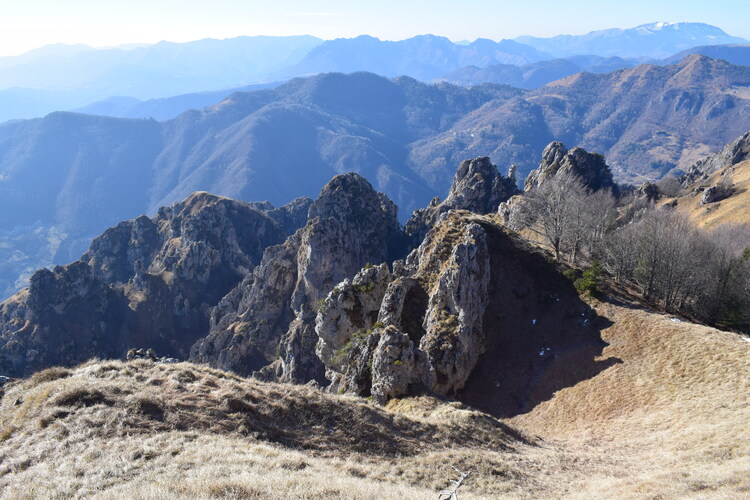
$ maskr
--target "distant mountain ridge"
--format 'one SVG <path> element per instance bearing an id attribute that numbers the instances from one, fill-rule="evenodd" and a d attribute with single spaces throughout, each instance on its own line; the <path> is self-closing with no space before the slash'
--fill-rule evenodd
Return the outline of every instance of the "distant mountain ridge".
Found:
<path id="1" fill-rule="evenodd" d="M 433 35 L 422 35 L 398 41 L 380 40 L 368 35 L 326 41 L 310 36 L 286 37 L 240 37 L 223 40 L 208 39 L 178 44 L 167 42 L 144 46 L 124 46 L 101 50 L 79 45 L 53 45 L 34 50 L 20 56 L 0 58 L 0 121 L 38 117 L 53 111 L 84 109 L 95 104 L 93 112 L 124 117 L 173 118 L 176 111 L 149 113 L 151 106 L 139 107 L 134 101 L 132 108 L 111 102 L 115 96 L 144 100 L 160 99 L 196 93 L 222 95 L 215 101 L 184 97 L 171 103 L 182 102 L 180 111 L 217 102 L 233 89 L 322 73 L 367 71 L 389 77 L 406 75 L 423 81 L 444 78 L 449 81 L 477 83 L 494 82 L 534 88 L 577 71 L 571 67 L 563 72 L 556 58 L 566 58 L 581 71 L 604 72 L 666 57 L 695 46 L 746 43 L 745 39 L 729 36 L 718 28 L 700 23 L 656 23 L 626 30 L 604 30 L 578 36 L 562 35 L 548 39 L 535 38 L 495 41 L 483 38 L 455 43 L 444 37 Z M 464 76 L 444 75 L 463 68 Z M 635 61 L 619 61 L 611 57 L 631 58 Z M 493 66 L 498 65 L 515 65 L 518 69 Z"/>
<path id="2" fill-rule="evenodd" d="M 468 86 L 484 83 L 498 83 L 526 89 L 536 89 L 556 80 L 581 72 L 604 73 L 635 66 L 643 62 L 635 59 L 625 59 L 618 57 L 578 56 L 570 58 L 546 60 L 520 66 L 505 64 L 490 65 L 485 67 L 468 66 L 449 72 L 434 81 L 443 81 L 459 85 Z"/>
<path id="3" fill-rule="evenodd" d="M 108 226 L 135 213 L 153 213 L 160 206 L 171 203 L 198 189 L 247 200 L 268 200 L 278 206 L 307 193 L 315 194 L 333 175 L 349 171 L 360 172 L 399 204 L 403 221 L 415 207 L 425 204 L 438 192 L 406 166 L 409 144 L 448 129 L 454 122 L 490 100 L 513 98 L 524 91 L 504 86 L 484 86 L 468 89 L 448 85 L 430 86 L 405 77 L 392 81 L 375 75 L 362 73 L 350 75 L 332 74 L 294 80 L 277 88 L 237 94 L 214 106 L 185 113 L 170 121 L 120 119 L 59 112 L 38 119 L 0 125 L 0 211 L 8 216 L 0 219 L 0 294 L 7 295 L 19 287 L 18 276 L 49 264 L 67 262 L 83 251 L 92 237 Z"/>
<path id="4" fill-rule="evenodd" d="M 573 75 L 505 102 L 491 102 L 460 120 L 448 131 L 413 145 L 409 160 L 422 175 L 442 178 L 459 156 L 485 154 L 502 163 L 516 163 L 522 176 L 534 167 L 533 158 L 550 142 L 557 140 L 606 155 L 618 180 L 636 183 L 659 178 L 669 172 L 687 168 L 702 157 L 717 150 L 750 128 L 750 94 L 746 90 L 750 83 L 750 67 L 737 66 L 698 55 L 691 55 L 677 64 L 666 66 L 644 65 L 599 75 L 584 73 Z"/>
<path id="5" fill-rule="evenodd" d="M 454 69 L 467 65 L 478 65 L 483 66 L 500 63 L 511 64 L 526 64 L 546 59 L 551 57 L 531 47 L 511 40 L 494 41 L 480 38 L 466 45 L 455 44 L 447 38 L 433 35 L 422 35 L 399 41 L 384 41 L 368 35 L 363 35 L 355 38 L 326 41 L 313 49 L 297 64 L 275 75 L 277 79 L 309 75 L 324 72 L 345 72 L 367 71 L 388 77 L 407 75 L 420 80 L 430 80 Z"/>
<path id="6" fill-rule="evenodd" d="M 548 38 L 525 36 L 517 37 L 515 40 L 558 57 L 565 57 L 582 54 L 604 56 L 664 58 L 681 51 L 693 47 L 705 45 L 739 44 L 748 43 L 746 39 L 729 35 L 719 28 L 703 23 L 685 23 L 657 22 L 626 29 L 609 29 L 595 31 L 581 35 L 560 35 Z"/>
<path id="7" fill-rule="evenodd" d="M 70 261 L 104 228 L 135 213 L 149 213 L 200 190 L 244 200 L 267 200 L 279 206 L 299 196 L 313 194 L 333 175 L 355 170 L 399 205 L 401 222 L 415 209 L 447 190 L 455 165 L 467 157 L 490 156 L 503 169 L 515 163 L 520 179 L 537 165 L 535 159 L 548 143 L 557 140 L 607 155 L 618 179 L 639 183 L 688 166 L 750 129 L 750 95 L 739 91 L 750 84 L 750 68 L 694 55 L 673 66 L 644 65 L 603 75 L 577 74 L 532 92 L 501 85 L 483 85 L 466 88 L 445 84 L 429 85 L 404 77 L 391 80 L 368 73 L 326 74 L 295 80 L 275 88 L 235 94 L 214 106 L 187 112 L 170 121 L 129 120 L 64 113 L 0 126 L 0 213 L 8 215 L 0 220 L 0 289 L 9 294 L 20 285 L 19 276 L 41 266 Z"/>
<path id="8" fill-rule="evenodd" d="M 167 97 L 183 94 L 240 87 L 261 80 L 262 75 L 278 71 L 297 62 L 323 40 L 310 36 L 270 37 L 259 36 L 231 38 L 223 40 L 207 39 L 184 43 L 162 42 L 144 47 L 100 49 L 76 46 L 56 46 L 43 48 L 14 58 L 0 58 L 0 122 L 12 119 L 37 117 L 55 111 L 76 109 L 113 96 L 123 96 L 143 100 Z"/>
<path id="9" fill-rule="evenodd" d="M 700 54 L 715 59 L 721 59 L 736 65 L 750 66 L 750 44 L 741 44 L 737 45 L 713 45 L 696 47 L 683 51 L 665 59 L 664 63 L 674 63 L 692 54 Z"/>
<path id="10" fill-rule="evenodd" d="M 169 120 L 178 116 L 189 109 L 199 109 L 216 104 L 237 92 L 249 92 L 278 86 L 281 82 L 251 85 L 232 89 L 184 94 L 165 98 L 151 99 L 144 101 L 128 97 L 112 97 L 72 111 L 79 113 L 124 118 L 152 118 L 159 121 Z"/>

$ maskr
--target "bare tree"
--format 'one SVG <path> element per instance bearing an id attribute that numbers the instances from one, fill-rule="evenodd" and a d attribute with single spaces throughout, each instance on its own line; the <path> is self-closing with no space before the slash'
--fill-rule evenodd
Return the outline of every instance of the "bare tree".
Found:
<path id="1" fill-rule="evenodd" d="M 602 248 L 602 266 L 619 281 L 631 281 L 638 285 L 644 298 L 662 306 L 667 311 L 691 315 L 709 323 L 741 328 L 750 327 L 750 226 L 743 225 L 719 228 L 710 233 L 698 228 L 685 216 L 670 210 L 650 209 L 639 221 L 626 225 L 607 235 Z"/>
<path id="2" fill-rule="evenodd" d="M 601 264 L 606 272 L 610 275 L 614 277 L 617 282 L 624 283 L 633 280 L 640 256 L 639 249 L 639 239 L 638 228 L 631 224 L 620 228 L 613 232 L 607 235 L 600 247 L 601 257 Z"/>
<path id="3" fill-rule="evenodd" d="M 551 247 L 555 255 L 555 259 L 560 262 L 564 244 L 570 239 L 576 239 L 581 230 L 582 220 L 580 212 L 581 198 L 586 197 L 587 191 L 583 184 L 576 175 L 568 171 L 561 171 L 555 176 L 536 186 L 524 195 L 511 223 L 517 227 L 527 227 L 538 233 Z"/>

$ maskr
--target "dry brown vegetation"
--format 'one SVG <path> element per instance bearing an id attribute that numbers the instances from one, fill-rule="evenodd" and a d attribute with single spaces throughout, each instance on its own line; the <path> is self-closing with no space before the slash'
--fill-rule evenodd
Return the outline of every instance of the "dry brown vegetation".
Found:
<path id="1" fill-rule="evenodd" d="M 690 193 L 676 199 L 678 211 L 688 214 L 695 223 L 706 228 L 714 228 L 726 223 L 750 223 L 750 161 L 744 161 L 738 164 L 719 170 L 710 176 L 702 185 L 706 187 L 716 185 L 724 178 L 733 184 L 733 194 L 725 199 L 705 205 L 701 205 L 702 192 Z M 659 202 L 663 204 L 675 201 L 675 199 L 669 198 Z"/>
<path id="2" fill-rule="evenodd" d="M 457 403 L 426 397 L 393 400 L 384 409 L 363 399 L 326 394 L 311 387 L 265 383 L 186 363 L 167 365 L 144 362 L 93 361 L 71 370 L 52 368 L 9 386 L 0 406 L 0 491 L 3 498 L 433 498 L 456 475 L 451 466 L 475 471 L 462 490 L 461 498 L 746 498 L 750 492 L 750 342 L 741 336 L 683 322 L 642 310 L 595 302 L 596 311 L 613 323 L 601 333 L 608 344 L 601 357 L 622 360 L 591 378 L 560 390 L 527 413 L 503 422 Z"/>

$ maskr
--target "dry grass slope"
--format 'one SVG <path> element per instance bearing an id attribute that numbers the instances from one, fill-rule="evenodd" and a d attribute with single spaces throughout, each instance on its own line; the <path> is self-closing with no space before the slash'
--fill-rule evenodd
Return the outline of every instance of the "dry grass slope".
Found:
<path id="1" fill-rule="evenodd" d="M 673 320 L 667 316 L 596 302 L 597 312 L 612 322 L 601 334 L 608 343 L 601 356 L 623 360 L 588 379 L 561 390 L 525 414 L 503 422 L 455 403 L 424 397 L 393 400 L 384 409 L 361 399 L 326 394 L 310 387 L 269 384 L 190 364 L 163 365 L 146 362 L 93 361 L 73 369 L 52 368 L 10 386 L 0 404 L 0 498 L 238 498 L 364 498 L 434 498 L 455 474 L 449 466 L 475 470 L 460 498 L 748 498 L 750 487 L 750 342 L 738 335 Z"/>
<path id="2" fill-rule="evenodd" d="M 690 194 L 678 198 L 678 210 L 689 215 L 691 219 L 701 226 L 710 229 L 726 223 L 739 223 L 750 224 L 750 161 L 746 161 L 720 170 L 710 176 L 702 185 L 706 187 L 717 184 L 725 173 L 734 185 L 734 193 L 726 199 L 704 205 L 700 204 L 702 193 Z M 672 199 L 662 201 L 666 203 L 672 201 Z"/>
<path id="3" fill-rule="evenodd" d="M 74 369 L 51 368 L 18 383 L 7 391 L 0 408 L 0 487 L 4 498 L 67 497 L 183 498 L 428 498 L 445 485 L 452 465 L 478 469 L 485 478 L 509 475 L 497 453 L 512 453 L 515 447 L 533 446 L 501 422 L 457 404 L 432 403 L 437 409 L 426 417 L 416 418 L 384 410 L 366 400 L 330 395 L 309 387 L 270 384 L 187 363 L 171 365 L 145 362 L 93 361 Z M 503 484 L 485 479 L 474 484 L 487 494 L 502 493 Z M 489 460 L 481 462 L 474 457 L 487 454 Z"/>

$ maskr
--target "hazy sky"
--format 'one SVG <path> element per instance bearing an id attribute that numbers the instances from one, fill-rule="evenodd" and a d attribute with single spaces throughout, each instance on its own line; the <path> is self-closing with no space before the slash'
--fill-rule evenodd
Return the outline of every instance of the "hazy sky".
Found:
<path id="1" fill-rule="evenodd" d="M 458 40 L 482 37 L 496 40 L 524 35 L 549 36 L 560 34 L 579 34 L 594 30 L 615 27 L 625 28 L 656 21 L 698 21 L 719 26 L 730 34 L 750 39 L 750 0 L 622 0 L 618 1 L 570 0 L 378 0 L 363 2 L 352 0 L 261 0 L 0 0 L 0 55 L 14 55 L 50 43 L 84 43 L 95 46 L 108 46 L 134 42 L 149 43 L 165 40 L 181 42 L 209 37 L 224 38 L 242 35 L 276 35 L 311 34 L 327 39 L 368 34 L 384 39 L 398 40 L 419 34 L 432 33 Z"/>

